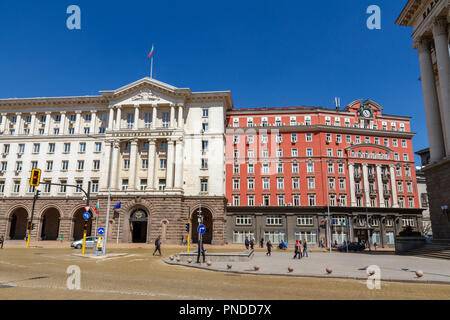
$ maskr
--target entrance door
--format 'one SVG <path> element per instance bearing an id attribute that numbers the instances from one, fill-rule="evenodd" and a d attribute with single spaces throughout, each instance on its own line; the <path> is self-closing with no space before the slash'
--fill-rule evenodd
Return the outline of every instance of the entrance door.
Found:
<path id="1" fill-rule="evenodd" d="M 363 229 L 359 229 L 355 230 L 355 235 L 357 239 L 358 242 L 363 242 L 363 241 L 367 242 L 368 240 L 368 234 L 367 230 Z"/>
<path id="2" fill-rule="evenodd" d="M 213 221 L 211 212 L 208 209 L 202 208 L 203 225 L 206 227 L 206 232 L 207 233 L 203 234 L 202 239 L 204 244 L 210 244 L 212 243 L 213 233 Z M 192 232 L 191 230 L 192 238 L 192 242 L 197 244 L 198 240 L 198 209 L 193 215 L 192 220 L 191 218 L 192 226 Z"/>
<path id="3" fill-rule="evenodd" d="M 130 220 L 130 227 L 132 235 L 132 242 L 135 243 L 146 243 L 147 241 L 148 216 L 146 212 L 142 210 L 137 210 L 131 215 Z"/>

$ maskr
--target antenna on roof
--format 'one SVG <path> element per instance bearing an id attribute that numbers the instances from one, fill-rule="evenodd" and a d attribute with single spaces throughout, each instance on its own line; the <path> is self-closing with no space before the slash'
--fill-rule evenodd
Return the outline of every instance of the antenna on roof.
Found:
<path id="1" fill-rule="evenodd" d="M 341 97 L 335 97 L 335 100 L 336 110 L 340 110 L 341 103 L 340 98 Z"/>

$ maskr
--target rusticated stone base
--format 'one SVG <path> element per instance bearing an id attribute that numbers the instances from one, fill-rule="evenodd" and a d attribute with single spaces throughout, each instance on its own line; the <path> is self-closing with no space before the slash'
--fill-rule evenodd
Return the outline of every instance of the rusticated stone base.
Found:
<path id="1" fill-rule="evenodd" d="M 208 230 L 211 234 L 210 243 L 216 245 L 221 245 L 225 243 L 226 214 L 225 209 L 226 201 L 224 197 L 188 197 L 172 195 L 168 196 L 113 196 L 111 200 L 108 240 L 123 243 L 133 243 L 133 229 L 135 225 L 130 219 L 133 213 L 140 210 L 147 214 L 147 219 L 145 215 L 141 227 L 145 243 L 153 243 L 157 237 L 161 236 L 163 244 L 180 244 L 187 235 L 186 227 L 189 215 L 191 219 L 202 204 L 202 213 L 207 216 L 209 211 L 212 222 L 210 226 L 212 230 Z M 63 240 L 79 240 L 83 228 L 84 222 L 81 217 L 84 212 L 85 203 L 81 199 L 67 198 L 40 198 L 36 203 L 33 220 L 35 227 L 32 233 L 32 239 L 43 240 L 55 240 L 53 235 L 63 236 Z M 26 224 L 31 215 L 33 199 L 29 198 L 5 198 L 0 200 L 0 235 L 4 236 L 6 240 L 12 239 L 23 240 L 26 233 Z M 94 213 L 88 227 L 88 235 L 94 235 L 96 228 L 106 227 L 107 201 L 107 196 L 99 196 L 91 199 L 90 205 L 94 207 L 98 204 L 100 209 L 98 218 Z M 113 208 L 119 201 L 123 203 L 120 210 L 114 212 Z M 55 223 L 55 215 L 59 217 L 59 223 Z M 197 233 L 196 228 L 192 232 Z"/>

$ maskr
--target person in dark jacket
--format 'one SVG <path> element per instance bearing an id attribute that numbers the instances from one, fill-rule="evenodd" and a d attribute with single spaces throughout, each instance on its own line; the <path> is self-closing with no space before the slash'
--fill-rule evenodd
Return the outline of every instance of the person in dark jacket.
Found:
<path id="1" fill-rule="evenodd" d="M 261 238 L 260 243 L 260 248 L 264 248 L 264 240 L 265 239 Z"/>
<path id="2" fill-rule="evenodd" d="M 199 240 L 198 242 L 197 259 L 197 263 L 201 264 L 200 263 L 200 255 L 202 255 L 203 259 L 203 263 L 207 262 L 206 261 L 205 251 L 202 240 Z"/>
<path id="3" fill-rule="evenodd" d="M 158 237 L 155 241 L 155 249 L 153 253 L 153 255 L 154 257 L 157 251 L 158 251 L 160 256 L 162 256 L 161 251 L 161 242 L 160 238 L 161 238 L 159 235 Z"/>
<path id="4" fill-rule="evenodd" d="M 254 250 L 254 241 L 253 237 L 250 241 L 250 249 L 253 250 Z"/>
<path id="5" fill-rule="evenodd" d="M 306 254 L 306 257 L 308 257 L 307 246 L 307 242 L 305 239 L 303 242 L 303 258 Z"/>
<path id="6" fill-rule="evenodd" d="M 267 251 L 266 255 L 268 256 L 271 256 L 271 253 L 273 245 L 272 244 L 270 240 L 269 239 L 266 245 L 267 247 Z"/>
<path id="7" fill-rule="evenodd" d="M 302 255 L 301 249 L 301 245 L 299 240 L 296 240 L 295 249 L 295 255 L 293 259 L 296 259 L 298 255 L 298 259 L 301 259 Z"/>
<path id="8" fill-rule="evenodd" d="M 2 235 L 0 238 L 0 243 L 1 247 L 0 248 L 3 249 L 4 243 L 4 238 Z"/>
<path id="9" fill-rule="evenodd" d="M 245 240 L 245 244 L 246 250 L 249 250 L 249 247 L 250 243 L 248 237 L 246 237 Z"/>

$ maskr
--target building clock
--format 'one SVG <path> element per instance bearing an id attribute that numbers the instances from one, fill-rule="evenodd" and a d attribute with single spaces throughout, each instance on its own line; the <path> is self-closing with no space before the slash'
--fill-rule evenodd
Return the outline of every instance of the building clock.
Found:
<path id="1" fill-rule="evenodd" d="M 362 117 L 367 118 L 371 118 L 373 115 L 373 111 L 369 104 L 363 104 L 362 102 L 359 112 L 359 116 Z"/>

